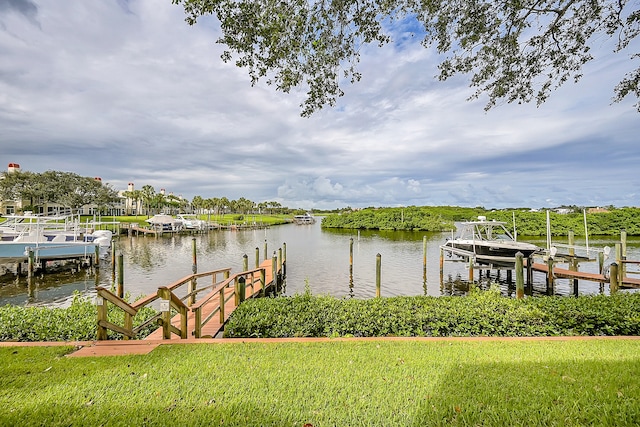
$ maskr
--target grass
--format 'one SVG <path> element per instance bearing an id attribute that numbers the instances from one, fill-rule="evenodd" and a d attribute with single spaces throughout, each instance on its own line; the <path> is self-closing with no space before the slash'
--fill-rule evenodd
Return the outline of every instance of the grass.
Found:
<path id="1" fill-rule="evenodd" d="M 501 341 L 461 340 L 424 341 L 416 340 L 330 341 L 307 343 L 234 343 L 161 346 L 148 355 L 93 358 L 65 358 L 71 347 L 0 347 L 0 425 L 100 425 L 315 426 L 443 426 L 447 425 L 524 426 L 581 426 L 585 425 L 636 426 L 640 421 L 640 339 L 591 339 L 587 340 L 508 340 Z"/>

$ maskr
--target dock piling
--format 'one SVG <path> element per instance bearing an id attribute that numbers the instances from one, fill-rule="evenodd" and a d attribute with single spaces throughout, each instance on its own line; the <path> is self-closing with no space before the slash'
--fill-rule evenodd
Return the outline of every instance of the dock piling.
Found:
<path id="1" fill-rule="evenodd" d="M 376 256 L 376 297 L 380 297 L 381 295 L 381 255 L 379 252 Z"/>

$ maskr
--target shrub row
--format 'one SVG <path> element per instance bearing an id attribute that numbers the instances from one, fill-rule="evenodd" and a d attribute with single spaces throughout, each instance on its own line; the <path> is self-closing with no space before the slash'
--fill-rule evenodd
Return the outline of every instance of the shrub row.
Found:
<path id="1" fill-rule="evenodd" d="M 97 308 L 90 299 L 75 294 L 70 306 L 66 308 L 28 307 L 7 305 L 0 308 L 0 341 L 87 341 L 96 339 Z M 110 322 L 120 325 L 124 325 L 124 313 L 110 304 L 108 316 Z M 139 325 L 156 314 L 155 310 L 146 307 L 139 311 L 134 320 L 134 326 Z M 137 338 L 143 338 L 158 327 L 154 323 L 142 331 Z M 121 335 L 109 332 L 109 339 L 121 339 Z"/>
<path id="2" fill-rule="evenodd" d="M 235 310 L 225 328 L 224 337 L 312 337 L 449 336 L 547 336 L 598 335 L 640 335 L 640 293 L 621 293 L 611 296 L 601 295 L 572 297 L 532 297 L 518 300 L 501 296 L 498 289 L 488 291 L 472 291 L 468 297 L 431 297 L 427 296 L 379 298 L 364 300 L 335 298 L 328 296 L 314 296 L 307 292 L 289 297 L 266 298 L 247 301 Z"/>

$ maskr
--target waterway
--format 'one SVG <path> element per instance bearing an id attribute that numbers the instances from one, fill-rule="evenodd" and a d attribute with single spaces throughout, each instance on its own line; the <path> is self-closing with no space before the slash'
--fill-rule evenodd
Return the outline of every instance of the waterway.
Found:
<path id="1" fill-rule="evenodd" d="M 368 298 L 375 296 L 377 254 L 381 255 L 381 295 L 386 296 L 409 295 L 464 295 L 468 290 L 468 270 L 465 263 L 445 262 L 443 280 L 441 285 L 439 264 L 440 246 L 451 233 L 436 233 L 389 231 L 323 230 L 318 222 L 312 225 L 298 225 L 290 224 L 255 230 L 226 230 L 194 235 L 116 237 L 116 253 L 123 255 L 123 279 L 125 291 L 133 298 L 155 292 L 159 286 L 165 286 L 192 273 L 194 241 L 196 247 L 197 271 L 202 272 L 228 267 L 237 272 L 243 269 L 243 255 L 247 255 L 250 268 L 255 265 L 257 251 L 261 260 L 271 256 L 286 245 L 287 277 L 283 294 L 290 295 L 304 292 L 307 287 L 314 294 L 341 297 Z M 95 296 L 95 286 L 113 287 L 116 282 L 110 260 L 103 260 L 98 269 L 93 268 L 43 275 L 33 278 L 30 285 L 25 277 L 4 278 L 0 285 L 0 305 L 66 305 L 75 291 L 88 296 Z M 498 277 L 495 272 L 484 278 L 484 284 L 499 282 L 504 294 L 511 294 L 515 291 L 506 281 L 506 272 L 502 271 Z M 640 259 L 640 238 L 628 238 L 628 259 Z M 598 283 L 580 281 L 579 290 L 581 294 L 599 293 L 602 289 Z M 555 293 L 561 295 L 571 295 L 573 291 L 567 280 L 558 280 Z M 536 273 L 534 277 L 534 294 L 546 292 L 544 275 Z M 593 247 L 614 246 L 616 238 L 594 239 L 589 243 Z M 597 262 L 581 263 L 580 271 L 597 271 Z M 427 262 L 425 271 L 423 260 L 423 240 L 426 236 Z M 544 238 L 534 239 L 523 239 L 545 247 L 546 243 Z M 353 269 L 350 268 L 350 240 L 353 239 Z M 585 245 L 585 241 L 577 240 L 577 244 Z"/>

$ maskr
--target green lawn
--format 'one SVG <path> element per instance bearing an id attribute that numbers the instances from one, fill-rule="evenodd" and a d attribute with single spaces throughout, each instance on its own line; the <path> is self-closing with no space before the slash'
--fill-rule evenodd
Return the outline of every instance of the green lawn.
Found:
<path id="1" fill-rule="evenodd" d="M 416 426 L 475 425 L 508 426 L 638 426 L 640 422 L 640 339 L 552 340 L 454 340 L 432 341 L 408 340 L 341 341 L 337 340 L 309 343 L 237 343 L 161 346 L 148 355 L 93 358 L 65 358 L 71 347 L 0 347 L 0 425 L 75 425 L 295 426 Z"/>

